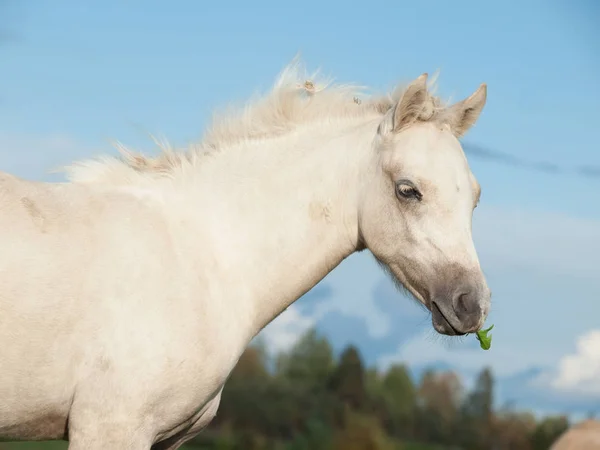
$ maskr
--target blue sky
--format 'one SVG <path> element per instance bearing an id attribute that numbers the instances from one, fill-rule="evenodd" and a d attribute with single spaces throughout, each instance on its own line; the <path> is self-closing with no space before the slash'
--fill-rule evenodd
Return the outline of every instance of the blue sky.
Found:
<path id="1" fill-rule="evenodd" d="M 148 133 L 164 136 L 176 145 L 200 138 L 212 110 L 267 89 L 283 66 L 299 51 L 309 68 L 320 68 L 340 81 L 357 82 L 381 91 L 426 72 L 440 71 L 439 94 L 458 100 L 472 93 L 482 81 L 488 83 L 488 102 L 480 120 L 464 141 L 533 161 L 548 161 L 567 168 L 583 165 L 600 167 L 598 139 L 600 51 L 600 5 L 592 1 L 566 2 L 533 0 L 525 2 L 426 1 L 332 2 L 230 1 L 226 2 L 107 0 L 90 5 L 76 0 L 0 1 L 0 36 L 8 37 L 0 45 L 0 169 L 39 181 L 61 179 L 46 172 L 60 164 L 102 153 L 115 153 L 109 142 L 113 138 L 143 150 L 154 151 Z M 458 370 L 468 383 L 484 364 L 491 364 L 498 376 L 500 401 L 514 400 L 518 405 L 542 412 L 585 413 L 600 403 L 600 336 L 600 253 L 600 180 L 568 174 L 548 174 L 494 163 L 472 156 L 470 163 L 484 190 L 474 221 L 475 242 L 495 297 L 490 322 L 495 323 L 493 350 L 482 353 L 471 339 L 449 341 L 433 335 L 428 315 L 396 291 L 367 253 L 351 257 L 263 332 L 273 349 L 285 348 L 307 327 L 316 326 L 340 348 L 351 342 L 360 347 L 368 363 L 383 367 L 396 361 L 407 361 L 416 373 L 430 365 Z"/>

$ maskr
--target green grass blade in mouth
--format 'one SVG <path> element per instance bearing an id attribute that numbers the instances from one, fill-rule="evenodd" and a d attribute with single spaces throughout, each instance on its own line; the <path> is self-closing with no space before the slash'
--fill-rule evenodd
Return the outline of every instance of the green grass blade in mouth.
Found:
<path id="1" fill-rule="evenodd" d="M 495 325 L 491 325 L 490 327 L 484 330 L 480 330 L 476 332 L 476 337 L 479 341 L 480 343 L 480 347 L 484 350 L 489 350 L 491 346 L 492 339 L 492 335 L 487 336 L 489 335 L 488 334 L 492 329 Z"/>

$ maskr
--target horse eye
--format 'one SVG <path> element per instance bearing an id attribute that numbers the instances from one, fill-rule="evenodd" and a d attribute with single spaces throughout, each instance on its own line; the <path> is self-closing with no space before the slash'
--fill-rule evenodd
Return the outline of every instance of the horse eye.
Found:
<path id="1" fill-rule="evenodd" d="M 415 199 L 420 201 L 422 199 L 422 195 L 419 191 L 411 182 L 405 181 L 401 181 L 396 184 L 396 194 L 399 198 L 408 199 Z"/>

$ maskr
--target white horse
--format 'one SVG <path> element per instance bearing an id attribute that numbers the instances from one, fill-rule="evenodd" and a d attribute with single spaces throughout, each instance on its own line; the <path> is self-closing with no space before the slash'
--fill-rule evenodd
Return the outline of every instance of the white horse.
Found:
<path id="1" fill-rule="evenodd" d="M 588 419 L 573 426 L 564 432 L 552 445 L 549 450 L 600 450 L 600 421 L 591 419 Z"/>
<path id="2" fill-rule="evenodd" d="M 441 334 L 460 335 L 480 329 L 490 307 L 490 294 L 472 240 L 472 214 L 481 193 L 458 140 L 476 121 L 486 101 L 485 84 L 463 101 L 447 107 L 428 91 L 426 74 L 388 96 L 358 99 L 353 87 L 303 82 L 294 63 L 284 71 L 270 94 L 237 113 L 218 117 L 201 143 L 183 152 L 166 151 L 153 159 L 123 150 L 124 157 L 84 162 L 68 167 L 69 183 L 32 183 L 0 172 L 0 435 L 8 440 L 69 439 L 69 449 L 176 449 L 207 425 L 217 412 L 223 385 L 247 345 L 258 332 L 352 253 L 366 249 L 419 301 L 431 310 L 433 327 Z"/>

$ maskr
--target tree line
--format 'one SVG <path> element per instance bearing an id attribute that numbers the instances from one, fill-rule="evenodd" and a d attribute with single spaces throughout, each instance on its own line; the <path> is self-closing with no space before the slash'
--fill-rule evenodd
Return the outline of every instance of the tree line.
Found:
<path id="1" fill-rule="evenodd" d="M 481 450 L 545 450 L 570 426 L 566 416 L 546 417 L 538 421 L 532 413 L 508 408 L 494 409 L 494 378 L 491 369 L 483 368 L 472 390 L 466 390 L 457 374 L 451 371 L 427 371 L 416 381 L 405 364 L 395 364 L 384 371 L 365 367 L 358 349 L 350 345 L 336 358 L 329 341 L 310 329 L 290 350 L 270 358 L 263 344 L 252 345 L 243 354 L 225 386 L 219 411 L 211 425 L 185 447 L 224 450 L 438 450 L 446 449 Z"/>

